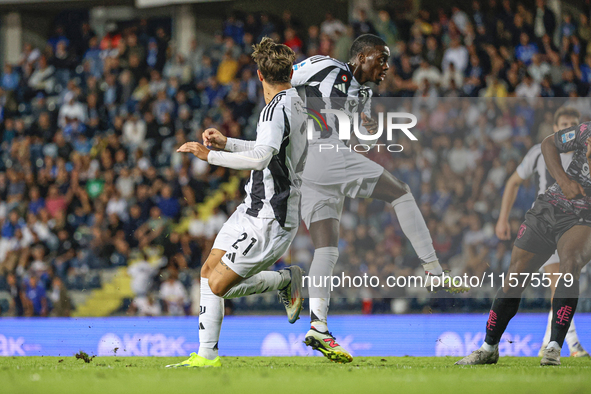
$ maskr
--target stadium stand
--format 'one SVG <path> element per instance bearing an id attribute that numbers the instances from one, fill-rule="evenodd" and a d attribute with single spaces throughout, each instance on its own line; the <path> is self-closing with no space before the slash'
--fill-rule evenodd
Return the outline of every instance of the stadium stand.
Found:
<path id="1" fill-rule="evenodd" d="M 556 15 L 539 0 L 534 7 L 491 0 L 486 6 L 475 0 L 470 9 L 451 8 L 452 12 L 422 9 L 414 20 L 395 18 L 386 9 L 368 15 L 359 9 L 354 20 L 343 22 L 328 14 L 322 24 L 307 26 L 286 11 L 281 15 L 231 15 L 209 42 L 194 41 L 187 57 L 177 51 L 165 27 L 148 28 L 144 20 L 98 35 L 84 22 L 73 36 L 58 25 L 43 48 L 26 44 L 18 64 L 4 64 L 0 87 L 0 231 L 0 312 L 6 315 L 49 316 L 129 314 L 191 314 L 198 303 L 199 268 L 221 225 L 241 200 L 244 174 L 215 167 L 176 152 L 178 146 L 188 140 L 201 141 L 201 131 L 214 126 L 228 136 L 253 139 L 258 112 L 264 104 L 249 45 L 266 35 L 293 48 L 300 60 L 312 55 L 329 55 L 346 62 L 351 41 L 361 33 L 379 34 L 392 50 L 391 69 L 376 93 L 385 97 L 456 98 L 459 107 L 441 101 L 422 116 L 417 128 L 421 147 L 408 145 L 400 156 L 374 151 L 368 155 L 408 184 L 427 218 L 442 264 L 477 276 L 486 271 L 503 273 L 508 265 L 511 243 L 498 241 L 493 231 L 504 183 L 529 148 L 550 133 L 548 118 L 563 101 L 549 100 L 531 110 L 518 99 L 549 98 L 578 98 L 588 105 L 582 116 L 590 118 L 588 97 L 591 80 L 591 27 L 587 11 Z M 391 212 L 378 201 L 348 201 L 342 222 L 340 259 L 337 269 L 348 273 L 409 274 L 419 263 Z M 339 293 L 333 307 L 368 313 L 391 312 L 391 300 L 363 303 L 359 294 Z M 314 250 L 303 226 L 291 250 L 290 260 L 307 268 Z M 512 223 L 515 231 L 535 197 L 536 185 L 528 181 L 520 191 Z M 282 307 L 270 296 L 239 300 L 227 310 L 271 310 Z M 456 311 L 488 309 L 489 301 L 457 300 Z M 508 109 L 498 100 L 475 100 L 479 98 L 514 97 L 516 105 Z M 548 307 L 547 301 L 533 298 L 525 303 L 532 308 Z M 420 310 L 426 305 L 415 299 L 405 308 Z M 473 112 L 484 102 L 488 110 Z"/>

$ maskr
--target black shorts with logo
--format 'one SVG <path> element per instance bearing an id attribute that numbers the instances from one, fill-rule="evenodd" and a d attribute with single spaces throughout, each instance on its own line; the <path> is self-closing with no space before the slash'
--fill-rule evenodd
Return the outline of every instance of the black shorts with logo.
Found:
<path id="1" fill-rule="evenodd" d="M 573 214 L 566 213 L 553 205 L 545 201 L 538 198 L 535 202 L 534 206 L 526 213 L 525 220 L 519 229 L 515 243 L 515 246 L 532 253 L 541 254 L 553 254 L 557 247 L 557 243 L 564 233 L 576 225 L 583 225 L 591 227 L 591 220 L 581 218 Z"/>

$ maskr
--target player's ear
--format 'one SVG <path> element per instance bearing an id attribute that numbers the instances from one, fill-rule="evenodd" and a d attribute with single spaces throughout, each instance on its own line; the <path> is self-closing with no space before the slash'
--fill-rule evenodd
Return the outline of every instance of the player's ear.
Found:
<path id="1" fill-rule="evenodd" d="M 257 70 L 257 75 L 259 79 L 260 82 L 263 82 L 263 76 L 261 72 L 259 71 L 261 70 Z"/>
<path id="2" fill-rule="evenodd" d="M 290 72 L 290 76 L 289 79 L 291 80 L 293 76 L 293 71 L 294 73 L 293 67 Z"/>
<path id="3" fill-rule="evenodd" d="M 367 56 L 363 53 L 359 53 L 357 58 L 358 60 L 358 64 L 362 64 L 365 63 L 366 57 Z"/>

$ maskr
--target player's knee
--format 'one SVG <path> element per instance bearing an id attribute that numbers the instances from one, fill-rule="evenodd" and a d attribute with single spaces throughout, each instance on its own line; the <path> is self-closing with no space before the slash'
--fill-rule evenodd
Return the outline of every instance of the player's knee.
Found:
<path id="1" fill-rule="evenodd" d="M 208 264 L 204 264 L 201 268 L 200 274 L 201 278 L 209 278 L 209 275 L 211 271 L 211 269 Z"/>
<path id="2" fill-rule="evenodd" d="M 411 189 L 410 189 L 409 185 L 403 182 L 402 183 L 401 188 L 404 192 L 404 194 L 411 193 Z"/>
<path id="3" fill-rule="evenodd" d="M 577 276 L 586 263 L 585 259 L 586 257 L 579 251 L 573 250 L 565 253 L 561 258 L 560 267 L 560 271 L 564 273 L 570 273 Z"/>
<path id="4" fill-rule="evenodd" d="M 209 286 L 213 294 L 219 297 L 223 297 L 227 292 L 228 290 L 224 284 L 217 280 L 212 280 L 209 282 Z"/>
<path id="5" fill-rule="evenodd" d="M 397 199 L 407 194 L 411 193 L 411 191 L 410 187 L 405 183 L 400 181 L 395 183 L 392 191 L 393 195 L 393 199 Z"/>

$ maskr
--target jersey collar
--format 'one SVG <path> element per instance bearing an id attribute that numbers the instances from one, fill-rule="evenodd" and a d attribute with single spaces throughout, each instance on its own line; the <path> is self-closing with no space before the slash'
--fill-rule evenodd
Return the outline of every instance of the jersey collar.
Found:
<path id="1" fill-rule="evenodd" d="M 359 88 L 362 86 L 356 79 L 354 75 L 349 63 L 345 63 L 347 68 L 351 75 L 351 87 Z"/>

